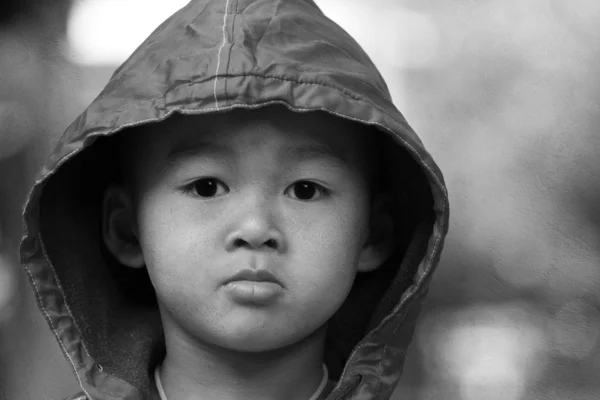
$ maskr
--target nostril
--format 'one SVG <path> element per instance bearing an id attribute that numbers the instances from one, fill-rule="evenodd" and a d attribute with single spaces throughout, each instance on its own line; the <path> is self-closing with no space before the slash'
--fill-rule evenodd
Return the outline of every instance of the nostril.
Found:
<path id="1" fill-rule="evenodd" d="M 253 243 L 240 238 L 238 238 L 233 241 L 233 247 L 236 248 L 254 248 L 255 246 Z M 274 249 L 278 249 L 278 244 L 276 240 L 272 239 L 269 239 L 261 243 L 263 244 L 255 247 L 262 247 L 262 246 Z"/>

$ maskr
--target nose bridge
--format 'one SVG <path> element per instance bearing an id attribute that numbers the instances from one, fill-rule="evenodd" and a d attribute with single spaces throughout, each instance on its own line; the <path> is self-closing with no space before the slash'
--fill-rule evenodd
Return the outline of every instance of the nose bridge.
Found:
<path id="1" fill-rule="evenodd" d="M 277 211 L 276 196 L 272 196 L 259 184 L 253 184 L 245 192 L 240 194 L 240 201 L 236 203 L 234 214 L 234 223 L 227 237 L 227 242 L 226 246 L 230 249 L 241 246 L 255 248 L 263 246 L 271 247 L 275 246 L 279 248 L 283 245 L 283 238 L 278 226 L 276 213 Z"/>
<path id="2" fill-rule="evenodd" d="M 243 194 L 242 201 L 240 205 L 241 222 L 245 222 L 257 228 L 269 225 L 272 223 L 273 215 L 273 200 L 262 186 L 258 183 L 250 186 L 246 193 Z"/>

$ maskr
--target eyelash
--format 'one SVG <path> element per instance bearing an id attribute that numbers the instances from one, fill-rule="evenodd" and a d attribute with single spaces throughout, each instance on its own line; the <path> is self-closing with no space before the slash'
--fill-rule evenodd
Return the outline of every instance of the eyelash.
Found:
<path id="1" fill-rule="evenodd" d="M 202 178 L 192 182 L 184 187 L 184 193 L 192 195 L 196 197 L 207 198 L 219 197 L 217 196 L 203 196 L 198 193 L 197 186 L 199 183 L 206 182 L 215 182 L 218 186 L 225 187 L 227 192 L 230 190 L 219 180 L 215 178 Z"/>
<path id="2" fill-rule="evenodd" d="M 198 183 L 205 182 L 215 182 L 218 186 L 225 187 L 226 192 L 225 194 L 229 192 L 229 188 L 225 184 L 219 180 L 215 178 L 202 178 L 195 181 L 184 187 L 184 192 L 193 196 L 203 198 L 211 198 L 218 197 L 224 195 L 203 196 L 198 193 L 197 187 Z M 312 185 L 315 191 L 318 195 L 317 199 L 329 197 L 331 194 L 329 190 L 321 185 L 315 182 L 307 180 L 300 180 L 295 182 L 291 185 L 286 188 L 285 192 L 293 188 L 297 185 L 302 183 Z M 311 201 L 315 201 L 315 199 L 310 199 L 306 200 L 302 199 L 298 199 L 296 200 L 307 202 Z"/>
<path id="3" fill-rule="evenodd" d="M 312 181 L 306 180 L 300 180 L 295 182 L 291 185 L 286 188 L 286 191 L 291 188 L 292 188 L 296 185 L 303 183 L 308 184 L 314 186 L 315 191 L 319 194 L 317 199 L 326 198 L 330 196 L 330 191 L 321 185 Z M 314 199 L 306 200 L 297 199 L 297 200 L 302 201 L 314 201 Z"/>

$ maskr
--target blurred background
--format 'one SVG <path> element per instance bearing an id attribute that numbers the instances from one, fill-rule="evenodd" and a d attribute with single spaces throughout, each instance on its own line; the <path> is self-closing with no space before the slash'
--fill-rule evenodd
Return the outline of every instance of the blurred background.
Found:
<path id="1" fill-rule="evenodd" d="M 600 1 L 590 0 L 316 0 L 326 14 L 351 33 L 370 54 L 389 84 L 395 101 L 441 166 L 449 187 L 452 208 L 451 225 L 446 250 L 419 323 L 395 400 L 472 400 L 597 399 L 600 392 L 600 230 L 600 135 L 596 134 L 600 116 L 600 82 L 595 78 L 600 60 Z M 0 6 L 0 399 L 58 399 L 76 391 L 74 378 L 38 310 L 17 263 L 21 204 L 42 162 L 64 129 L 100 91 L 112 72 L 161 21 L 186 3 L 181 0 L 3 0 Z"/>

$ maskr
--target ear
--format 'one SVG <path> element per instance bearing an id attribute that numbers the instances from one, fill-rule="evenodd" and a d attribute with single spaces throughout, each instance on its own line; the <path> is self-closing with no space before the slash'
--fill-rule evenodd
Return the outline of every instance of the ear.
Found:
<path id="1" fill-rule="evenodd" d="M 394 223 L 391 211 L 392 204 L 392 199 L 390 195 L 386 193 L 381 193 L 376 195 L 371 208 L 370 224 L 368 237 L 361 252 L 359 262 L 357 268 L 359 272 L 369 272 L 377 269 L 390 257 L 394 249 L 395 242 L 394 229 Z"/>
<path id="2" fill-rule="evenodd" d="M 136 221 L 132 201 L 130 196 L 123 188 L 112 185 L 106 190 L 103 201 L 102 229 L 103 239 L 107 248 L 120 263 L 126 266 L 134 268 L 140 268 L 145 266 L 145 262 L 138 238 Z"/>

